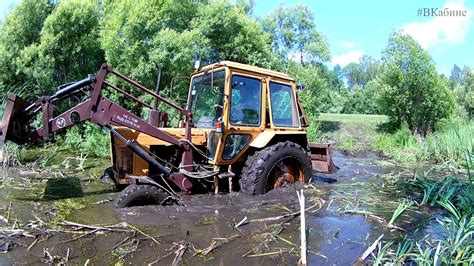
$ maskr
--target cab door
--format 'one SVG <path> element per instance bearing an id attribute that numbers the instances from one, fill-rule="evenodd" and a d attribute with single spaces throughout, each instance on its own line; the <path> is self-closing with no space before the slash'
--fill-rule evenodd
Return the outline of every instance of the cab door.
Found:
<path id="1" fill-rule="evenodd" d="M 222 139 L 222 144 L 219 148 L 219 162 L 222 164 L 230 164 L 235 162 L 248 148 L 251 142 L 265 127 L 265 114 L 266 85 L 264 77 L 240 70 L 232 70 L 227 91 L 227 109 L 224 119 L 226 129 Z"/>

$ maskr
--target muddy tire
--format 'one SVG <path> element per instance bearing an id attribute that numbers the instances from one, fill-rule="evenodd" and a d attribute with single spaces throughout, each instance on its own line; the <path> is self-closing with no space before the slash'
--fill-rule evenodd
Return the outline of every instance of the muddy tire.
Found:
<path id="1" fill-rule="evenodd" d="M 120 192 L 115 200 L 115 207 L 120 208 L 137 206 L 150 205 L 165 205 L 169 199 L 169 195 L 165 192 L 156 186 L 150 185 L 141 184 L 139 185 L 133 184 L 128 186 Z"/>
<path id="2" fill-rule="evenodd" d="M 280 187 L 288 183 L 293 183 L 298 181 L 303 182 L 308 182 L 313 174 L 312 170 L 311 159 L 305 150 L 299 145 L 290 141 L 286 141 L 272 145 L 257 152 L 248 158 L 242 171 L 240 182 L 241 192 L 249 195 L 263 194 L 272 189 Z"/>

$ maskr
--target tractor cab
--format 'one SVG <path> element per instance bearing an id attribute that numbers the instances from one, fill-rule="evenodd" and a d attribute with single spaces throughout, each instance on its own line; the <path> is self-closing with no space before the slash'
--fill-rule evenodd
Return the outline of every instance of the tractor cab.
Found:
<path id="1" fill-rule="evenodd" d="M 257 149 L 265 147 L 275 136 L 294 141 L 306 148 L 307 144 L 305 128 L 308 124 L 301 107 L 297 94 L 297 87 L 293 79 L 285 74 L 261 68 L 228 61 L 224 61 L 201 68 L 192 74 L 187 104 L 187 109 L 193 113 L 193 120 L 195 129 L 205 129 L 209 134 L 207 146 L 208 155 L 215 162 L 219 164 L 231 164 L 237 161 L 249 149 Z"/>

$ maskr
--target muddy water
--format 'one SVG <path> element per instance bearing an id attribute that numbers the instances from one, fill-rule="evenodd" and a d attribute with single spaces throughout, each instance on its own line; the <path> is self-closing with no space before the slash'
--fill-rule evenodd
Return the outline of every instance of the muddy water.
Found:
<path id="1" fill-rule="evenodd" d="M 142 235 L 136 236 L 120 233 L 108 233 L 94 234 L 71 241 L 78 236 L 70 233 L 54 232 L 47 240 L 39 241 L 27 252 L 27 247 L 35 240 L 30 238 L 20 238 L 17 245 L 5 254 L 0 255 L 0 264 L 25 263 L 41 263 L 44 247 L 53 255 L 64 256 L 69 249 L 69 262 L 80 264 L 88 260 L 94 264 L 114 264 L 119 261 L 129 264 L 155 263 L 169 265 L 175 257 L 176 243 L 183 243 L 188 249 L 181 258 L 183 264 L 230 265 L 248 264 L 254 265 L 296 264 L 299 258 L 299 218 L 292 219 L 288 217 L 284 219 L 251 222 L 236 229 L 234 225 L 246 217 L 250 220 L 277 216 L 298 210 L 296 189 L 304 188 L 308 207 L 314 207 L 307 212 L 308 258 L 310 265 L 351 264 L 377 238 L 383 233 L 389 239 L 398 240 L 402 236 L 399 231 L 390 231 L 383 224 L 356 213 L 364 210 L 389 220 L 399 201 L 407 193 L 398 186 L 390 172 L 410 176 L 412 171 L 382 160 L 374 155 L 354 158 L 335 152 L 335 163 L 341 168 L 336 174 L 315 176 L 309 187 L 296 186 L 273 191 L 265 195 L 250 197 L 236 193 L 217 195 L 196 195 L 182 197 L 185 206 L 146 206 L 116 210 L 108 200 L 116 196 L 109 185 L 97 182 L 96 173 L 86 172 L 64 177 L 49 178 L 33 173 L 21 173 L 19 169 L 4 170 L 1 174 L 3 182 L 0 191 L 0 214 L 5 216 L 11 202 L 11 219 L 16 219 L 21 224 L 39 217 L 52 223 L 63 220 L 92 225 L 125 222 L 134 226 L 156 239 L 158 244 Z M 409 209 L 396 224 L 405 229 L 414 237 L 422 237 L 428 232 L 436 232 L 432 217 L 415 209 Z M 212 244 L 214 238 L 228 238 L 232 236 L 236 238 L 224 244 L 207 255 L 202 254 Z M 135 240 L 129 245 L 117 245 Z M 270 236 L 280 230 L 278 237 Z M 0 220 L 0 228 L 6 227 Z"/>

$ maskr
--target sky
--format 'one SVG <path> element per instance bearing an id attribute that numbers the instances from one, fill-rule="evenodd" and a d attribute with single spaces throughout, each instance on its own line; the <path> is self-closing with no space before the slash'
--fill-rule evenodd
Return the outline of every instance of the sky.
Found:
<path id="1" fill-rule="evenodd" d="M 353 62 L 357 62 L 362 55 L 369 55 L 380 60 L 382 50 L 386 47 L 390 33 L 396 30 L 400 30 L 410 35 L 426 49 L 435 61 L 438 71 L 449 76 L 452 66 L 457 63 L 462 68 L 465 64 L 474 68 L 474 0 L 418 0 L 414 1 L 404 0 L 287 0 L 255 0 L 253 15 L 259 18 L 263 18 L 281 4 L 291 5 L 300 4 L 307 6 L 315 13 L 315 22 L 318 30 L 326 36 L 332 56 L 331 65 L 339 64 L 343 66 Z M 438 8 L 438 10 L 466 10 L 466 16 L 418 16 L 419 8 Z M 5 14 L 20 0 L 0 0 L 0 20 L 4 19 Z"/>
<path id="2" fill-rule="evenodd" d="M 410 35 L 431 55 L 439 72 L 449 75 L 454 64 L 458 64 L 462 68 L 465 64 L 474 68 L 474 0 L 418 0 L 414 1 L 402 0 L 395 1 L 369 0 L 306 0 L 267 1 L 261 0 L 255 0 L 254 16 L 262 18 L 281 4 L 289 5 L 300 4 L 307 6 L 315 13 L 315 21 L 317 29 L 326 36 L 332 56 L 331 65 L 339 64 L 343 66 L 353 62 L 357 62 L 362 55 L 368 55 L 380 60 L 382 51 L 386 48 L 389 36 L 393 31 L 398 30 Z M 466 16 L 418 16 L 419 8 L 438 8 L 438 10 L 466 10 Z"/>

